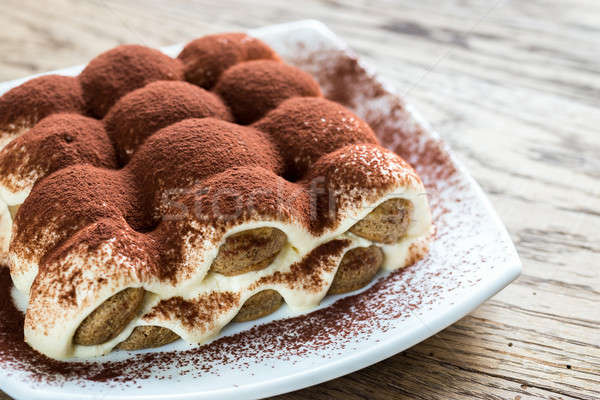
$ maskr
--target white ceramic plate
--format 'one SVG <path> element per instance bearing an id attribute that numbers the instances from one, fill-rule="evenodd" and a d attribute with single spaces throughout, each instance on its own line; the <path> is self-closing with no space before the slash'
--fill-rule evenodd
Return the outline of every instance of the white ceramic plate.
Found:
<path id="1" fill-rule="evenodd" d="M 428 258 L 402 271 L 381 276 L 368 288 L 349 295 L 327 297 L 318 311 L 294 317 L 286 307 L 262 320 L 228 326 L 216 340 L 198 349 L 177 341 L 159 351 L 116 352 L 94 361 L 64 365 L 60 374 L 40 360 L 0 353 L 0 388 L 17 399 L 245 399 L 265 397 L 295 390 L 341 376 L 380 361 L 422 341 L 463 317 L 516 278 L 521 270 L 520 261 L 505 229 L 478 185 L 451 155 L 435 133 L 384 83 L 359 62 L 345 44 L 322 24 L 314 20 L 267 27 L 249 32 L 270 44 L 286 61 L 312 73 L 322 86 L 327 96 L 344 103 L 371 124 L 385 146 L 392 148 L 416 167 L 427 188 L 438 233 Z M 30 78 L 0 84 L 0 94 Z M 54 73 L 76 75 L 83 67 L 74 67 Z M 173 57 L 180 51 L 181 45 L 162 49 Z M 0 338 L 7 338 L 3 331 L 10 328 L 0 323 Z"/>

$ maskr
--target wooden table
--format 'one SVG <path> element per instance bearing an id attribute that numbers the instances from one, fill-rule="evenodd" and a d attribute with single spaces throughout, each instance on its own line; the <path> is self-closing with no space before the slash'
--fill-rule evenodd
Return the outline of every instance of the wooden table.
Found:
<path id="1" fill-rule="evenodd" d="M 395 83 L 450 144 L 488 194 L 515 241 L 524 264 L 523 274 L 517 281 L 467 317 L 432 338 L 396 356 L 348 376 L 278 398 L 283 399 L 470 399 L 600 399 L 600 2 L 594 0 L 560 1 L 515 1 L 435 0 L 390 2 L 288 1 L 262 0 L 247 8 L 245 1 L 176 1 L 164 2 L 61 1 L 3 0 L 0 7 L 0 81 L 89 61 L 95 54 L 121 43 L 136 42 L 155 47 L 182 42 L 210 32 L 240 30 L 304 18 L 319 18 L 345 39 L 383 75 Z"/>

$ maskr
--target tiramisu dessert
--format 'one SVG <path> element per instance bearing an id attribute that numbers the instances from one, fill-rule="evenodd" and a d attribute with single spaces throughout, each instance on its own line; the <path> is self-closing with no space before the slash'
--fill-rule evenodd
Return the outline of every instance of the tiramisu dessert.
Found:
<path id="1" fill-rule="evenodd" d="M 430 213 L 424 186 L 412 167 L 394 153 L 380 146 L 371 128 L 348 109 L 324 98 L 316 81 L 308 74 L 283 62 L 265 43 L 241 33 L 206 36 L 188 43 L 176 59 L 144 46 L 123 45 L 95 57 L 77 77 L 50 75 L 34 78 L 0 97 L 0 255 L 10 269 L 15 288 L 29 296 L 23 334 L 28 345 L 51 358 L 94 357 L 115 350 L 133 350 L 160 346 L 181 339 L 190 343 L 202 343 L 214 338 L 227 323 L 253 320 L 274 312 L 284 303 L 296 311 L 316 307 L 326 295 L 351 292 L 367 285 L 380 269 L 397 269 L 412 264 L 426 254 L 432 231 Z"/>

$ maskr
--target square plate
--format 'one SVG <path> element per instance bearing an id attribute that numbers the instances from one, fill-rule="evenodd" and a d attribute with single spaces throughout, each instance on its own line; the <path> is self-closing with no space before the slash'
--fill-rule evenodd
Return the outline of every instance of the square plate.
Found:
<path id="1" fill-rule="evenodd" d="M 315 20 L 258 28 L 249 34 L 264 40 L 288 62 L 312 74 L 320 83 L 326 96 L 346 105 L 371 125 L 384 145 L 398 153 L 413 165 L 426 185 L 437 233 L 427 258 L 406 269 L 381 275 L 365 289 L 346 295 L 326 297 L 318 309 L 308 314 L 294 315 L 285 306 L 270 316 L 253 322 L 229 324 L 214 341 L 199 348 L 179 341 L 161 349 L 133 352 L 116 352 L 94 360 L 62 363 L 50 361 L 27 349 L 20 353 L 0 350 L 0 388 L 17 399 L 242 399 L 266 397 L 306 387 L 355 371 L 398 353 L 433 335 L 464 316 L 515 279 L 521 271 L 521 263 L 506 230 L 480 188 L 426 123 L 384 82 L 363 65 L 346 45 L 322 24 Z M 5 321 L 8 309 L 12 307 L 8 293 L 2 293 L 0 300 L 0 340 L 6 343 L 16 328 Z M 0 84 L 0 94 L 30 78 Z M 76 75 L 83 69 L 79 66 L 54 72 L 65 75 Z M 172 56 L 176 56 L 183 46 L 172 46 L 162 50 Z"/>

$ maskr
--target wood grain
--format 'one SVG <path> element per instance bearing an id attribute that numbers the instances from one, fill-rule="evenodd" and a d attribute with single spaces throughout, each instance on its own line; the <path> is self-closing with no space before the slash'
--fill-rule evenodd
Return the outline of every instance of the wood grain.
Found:
<path id="1" fill-rule="evenodd" d="M 432 338 L 396 356 L 365 369 L 329 382 L 277 398 L 282 399 L 465 399 L 600 399 L 600 138 L 600 2 L 589 0 L 478 1 L 474 0 L 436 1 L 306 1 L 286 2 L 262 0 L 250 6 L 244 1 L 126 1 L 55 1 L 46 7 L 33 0 L 3 0 L 0 6 L 0 81 L 89 61 L 95 54 L 121 43 L 136 42 L 155 47 L 182 42 L 210 32 L 245 29 L 305 18 L 316 18 L 328 24 L 387 79 L 394 83 L 450 144 L 488 194 L 516 244 L 524 264 L 524 273 L 517 281 L 467 317 Z"/>

